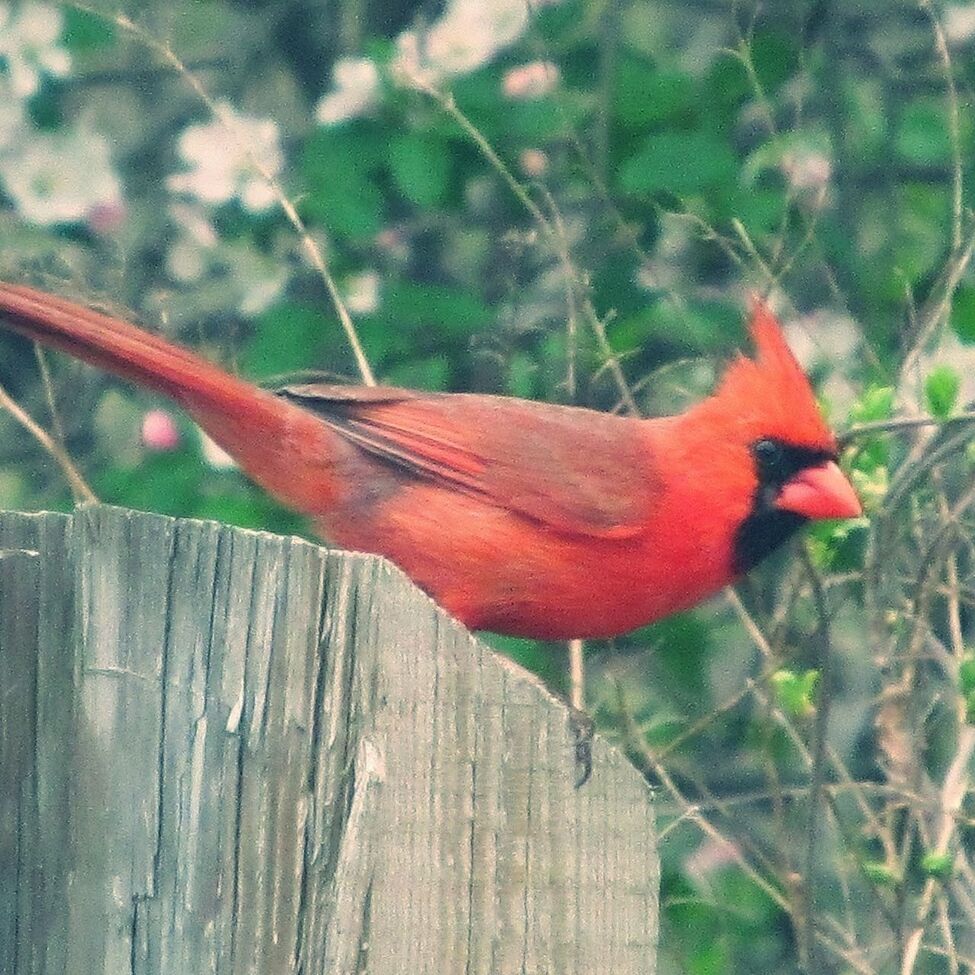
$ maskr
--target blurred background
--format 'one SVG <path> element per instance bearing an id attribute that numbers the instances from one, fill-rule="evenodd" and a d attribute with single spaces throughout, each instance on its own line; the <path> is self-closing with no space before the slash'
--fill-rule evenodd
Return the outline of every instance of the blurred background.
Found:
<path id="1" fill-rule="evenodd" d="M 482 391 L 651 415 L 673 412 L 707 392 L 721 363 L 745 343 L 743 321 L 750 293 L 768 293 L 847 447 L 844 457 L 871 517 L 819 529 L 758 570 L 736 593 L 616 641 L 587 645 L 587 701 L 602 730 L 625 747 L 658 790 L 663 862 L 661 973 L 942 972 L 975 971 L 975 875 L 969 867 L 975 664 L 971 654 L 973 433 L 975 290 L 971 180 L 975 145 L 975 3 L 686 0 L 305 0 L 170 0 L 117 6 L 0 2 L 0 273 L 142 322 L 263 383 L 307 375 L 358 381 L 357 365 L 313 256 L 324 257 L 379 381 L 433 390 Z M 0 384 L 71 456 L 102 501 L 302 535 L 308 526 L 248 485 L 222 454 L 166 402 L 0 333 Z M 59 465 L 9 413 L 0 412 L 0 507 L 68 509 L 73 497 Z M 565 690 L 565 647 L 486 636 L 498 648 Z"/>

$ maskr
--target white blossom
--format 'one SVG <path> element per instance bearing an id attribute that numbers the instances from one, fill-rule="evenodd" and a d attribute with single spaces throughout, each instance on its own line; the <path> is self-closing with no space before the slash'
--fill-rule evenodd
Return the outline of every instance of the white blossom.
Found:
<path id="1" fill-rule="evenodd" d="M 218 246 L 219 239 L 215 229 L 199 206 L 179 202 L 171 205 L 169 209 L 170 216 L 179 233 L 170 246 L 166 258 L 166 272 L 175 281 L 186 283 L 199 280 L 209 269 L 212 251 Z"/>
<path id="2" fill-rule="evenodd" d="M 185 172 L 171 175 L 166 182 L 171 191 L 192 196 L 206 204 L 219 205 L 238 199 L 245 208 L 253 213 L 265 210 L 275 202 L 275 192 L 257 167 L 262 167 L 269 176 L 278 176 L 285 161 L 280 147 L 278 128 L 274 121 L 235 112 L 226 102 L 217 105 L 218 118 L 211 122 L 189 126 L 179 138 L 179 154 L 190 168 Z"/>
<path id="3" fill-rule="evenodd" d="M 0 78 L 0 151 L 14 143 L 22 135 L 26 120 L 23 101 L 15 97 L 9 84 L 4 80 Z"/>
<path id="4" fill-rule="evenodd" d="M 368 270 L 351 277 L 345 283 L 344 290 L 344 298 L 347 308 L 352 314 L 361 315 L 373 314 L 378 309 L 380 302 L 380 290 L 381 280 L 379 274 L 374 270 Z"/>
<path id="5" fill-rule="evenodd" d="M 441 18 L 422 34 L 408 30 L 397 37 L 397 53 L 391 66 L 395 74 L 407 83 L 413 82 L 436 84 L 447 77 L 468 73 L 491 61 L 496 54 L 521 36 L 528 23 L 530 7 L 527 0 L 450 0 Z"/>
<path id="6" fill-rule="evenodd" d="M 198 428 L 202 454 L 205 462 L 211 467 L 217 470 L 226 470 L 236 468 L 237 464 L 233 457 L 228 453 L 202 430 Z"/>
<path id="7" fill-rule="evenodd" d="M 58 43 L 62 29 L 62 14 L 55 6 L 39 3 L 24 3 L 15 14 L 8 5 L 0 5 L 0 59 L 5 63 L 12 90 L 17 97 L 24 98 L 33 95 L 39 87 L 42 73 L 63 78 L 70 69 L 70 55 Z"/>
<path id="8" fill-rule="evenodd" d="M 545 152 L 537 148 L 527 148 L 520 153 L 518 162 L 521 173 L 530 178 L 539 178 L 547 172 L 549 165 L 549 159 Z"/>
<path id="9" fill-rule="evenodd" d="M 240 242 L 227 243 L 220 240 L 213 225 L 199 205 L 176 203 L 171 206 L 169 212 L 178 233 L 169 248 L 166 258 L 166 272 L 173 280 L 182 283 L 194 283 L 209 275 L 220 274 L 226 282 L 240 312 L 248 317 L 262 313 L 280 295 L 287 283 L 290 272 L 287 262 L 278 257 L 263 254 L 249 244 Z"/>
<path id="10" fill-rule="evenodd" d="M 370 58 L 341 58 L 333 66 L 334 88 L 319 101 L 316 111 L 316 120 L 325 125 L 333 125 L 365 114 L 377 104 L 381 88 L 380 77 L 376 64 Z"/>
<path id="11" fill-rule="evenodd" d="M 782 156 L 780 165 L 783 172 L 795 189 L 821 189 L 828 183 L 832 170 L 832 165 L 829 156 L 822 152 L 811 150 L 805 151 L 789 151 Z"/>
<path id="12" fill-rule="evenodd" d="M 267 310 L 280 295 L 288 282 L 289 273 L 286 267 L 279 265 L 272 267 L 263 267 L 261 273 L 250 271 L 238 275 L 237 279 L 242 291 L 238 306 L 239 311 L 246 317 L 253 317 Z"/>
<path id="13" fill-rule="evenodd" d="M 943 26 L 946 37 L 949 42 L 955 44 L 963 44 L 975 37 L 975 2 L 961 5 L 952 5 L 945 8 L 943 16 Z"/>
<path id="14" fill-rule="evenodd" d="M 38 133 L 0 155 L 0 182 L 24 220 L 43 225 L 84 221 L 97 206 L 121 204 L 122 196 L 120 181 L 113 167 L 108 143 L 102 136 L 83 127 L 66 132 Z"/>

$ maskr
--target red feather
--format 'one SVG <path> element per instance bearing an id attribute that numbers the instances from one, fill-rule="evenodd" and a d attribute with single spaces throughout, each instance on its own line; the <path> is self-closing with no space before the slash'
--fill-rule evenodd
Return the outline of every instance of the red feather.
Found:
<path id="1" fill-rule="evenodd" d="M 785 525 L 799 524 L 807 498 L 815 495 L 809 517 L 849 516 L 860 512 L 851 488 L 828 461 L 837 446 L 770 310 L 758 303 L 750 325 L 757 357 L 740 357 L 729 367 L 715 393 L 681 416 L 649 420 L 616 417 L 589 410 L 489 396 L 310 385 L 288 387 L 275 396 L 228 374 L 189 351 L 123 322 L 24 287 L 0 284 L 0 309 L 7 327 L 172 397 L 264 487 L 313 520 L 323 535 L 351 548 L 386 555 L 469 627 L 547 638 L 614 635 L 691 605 L 735 579 L 739 538 L 762 493 L 752 448 L 758 440 L 771 439 L 807 452 L 822 469 L 814 480 L 792 493 Z"/>

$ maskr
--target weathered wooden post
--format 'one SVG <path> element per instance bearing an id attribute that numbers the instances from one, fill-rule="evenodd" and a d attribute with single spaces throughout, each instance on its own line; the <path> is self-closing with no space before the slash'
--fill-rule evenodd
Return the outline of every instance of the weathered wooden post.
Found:
<path id="1" fill-rule="evenodd" d="M 613 749 L 596 740 L 592 781 L 576 791 L 566 710 L 531 677 L 484 648 L 381 559 L 323 550 L 304 541 L 96 506 L 73 515 L 0 513 L 0 971 L 5 975 L 195 975 L 199 973 L 424 975 L 428 973 L 650 975 L 655 971 L 658 870 L 651 803 L 643 780 Z"/>

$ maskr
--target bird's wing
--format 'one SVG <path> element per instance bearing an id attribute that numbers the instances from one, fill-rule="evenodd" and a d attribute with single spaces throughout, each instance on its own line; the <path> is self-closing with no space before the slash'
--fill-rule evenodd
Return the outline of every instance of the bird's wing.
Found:
<path id="1" fill-rule="evenodd" d="M 645 433 L 646 421 L 618 417 L 590 410 L 476 394 L 428 394 L 384 387 L 370 388 L 311 384 L 285 387 L 278 393 L 316 413 L 347 440 L 371 456 L 415 478 L 436 482 L 447 488 L 479 496 L 493 504 L 517 512 L 561 532 L 609 538 L 626 538 L 639 533 L 653 513 L 660 487 Z"/>

